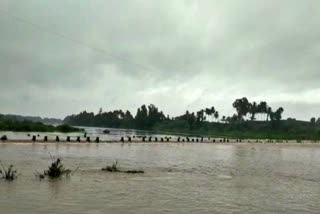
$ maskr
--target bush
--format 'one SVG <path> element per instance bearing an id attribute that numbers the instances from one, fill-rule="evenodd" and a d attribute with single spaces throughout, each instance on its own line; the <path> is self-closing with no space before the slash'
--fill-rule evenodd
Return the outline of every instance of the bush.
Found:
<path id="1" fill-rule="evenodd" d="M 76 132 L 83 131 L 83 130 L 76 128 L 73 127 L 68 125 L 60 125 L 56 127 L 56 131 L 61 132 L 67 133 L 68 132 Z"/>
<path id="2" fill-rule="evenodd" d="M 17 178 L 17 170 L 13 168 L 15 167 L 12 165 L 10 165 L 10 166 L 6 168 L 1 164 L 2 168 L 2 171 L 0 168 L 0 174 L 2 175 L 2 179 L 4 179 L 8 181 L 12 181 Z"/>
<path id="3" fill-rule="evenodd" d="M 59 158 L 58 157 L 55 161 L 53 160 L 51 164 L 48 168 L 48 170 L 45 170 L 43 175 L 46 176 L 48 176 L 50 178 L 58 178 L 64 175 L 68 176 L 71 172 L 71 170 L 69 169 L 65 169 Z"/>

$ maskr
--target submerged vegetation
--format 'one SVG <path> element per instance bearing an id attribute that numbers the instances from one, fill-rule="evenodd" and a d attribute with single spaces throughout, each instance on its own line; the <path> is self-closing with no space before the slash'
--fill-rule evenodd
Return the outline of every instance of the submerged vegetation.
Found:
<path id="1" fill-rule="evenodd" d="M 72 172 L 70 169 L 66 169 L 63 165 L 60 158 L 55 159 L 51 157 L 52 161 L 51 165 L 49 165 L 47 170 L 43 170 L 45 171 L 43 173 L 35 172 L 35 175 L 41 179 L 46 178 L 44 177 L 55 178 L 59 178 L 63 176 L 70 176 L 68 175 Z"/>
<path id="2" fill-rule="evenodd" d="M 54 161 L 52 161 L 51 165 L 47 168 L 49 169 L 44 171 L 44 175 L 49 177 L 52 178 L 58 178 L 65 175 L 68 176 L 71 172 L 71 170 L 69 169 L 64 168 L 63 164 L 62 164 L 60 159 L 58 158 Z"/>
<path id="3" fill-rule="evenodd" d="M 4 179 L 8 181 L 12 181 L 17 178 L 17 170 L 13 167 L 15 166 L 11 165 L 8 167 L 4 167 L 0 161 L 1 165 L 0 174 L 2 177 L 0 178 Z"/>
<path id="4" fill-rule="evenodd" d="M 105 127 L 142 129 L 147 130 L 160 131 L 172 133 L 187 133 L 197 135 L 205 135 L 217 137 L 267 139 L 290 139 L 315 140 L 320 139 L 320 119 L 313 118 L 309 121 L 299 121 L 293 118 L 282 119 L 282 115 L 284 111 L 283 107 L 274 108 L 275 110 L 264 101 L 258 102 L 251 102 L 245 97 L 234 100 L 232 105 L 236 113 L 230 116 L 221 116 L 218 110 L 214 107 L 209 107 L 193 112 L 186 111 L 185 114 L 175 117 L 167 116 L 154 105 L 152 104 L 148 106 L 144 105 L 137 109 L 135 117 L 128 111 L 117 110 L 108 112 L 104 112 L 101 108 L 97 114 L 91 113 L 84 111 L 79 114 L 68 116 L 64 119 L 64 123 L 71 125 Z"/>
<path id="5" fill-rule="evenodd" d="M 119 172 L 120 170 L 119 171 L 118 161 L 115 161 L 111 166 L 107 166 L 104 168 L 101 169 L 104 171 L 115 172 Z"/>
<path id="6" fill-rule="evenodd" d="M 114 161 L 112 165 L 110 166 L 106 166 L 106 167 L 101 169 L 102 171 L 115 172 L 120 172 L 132 174 L 142 174 L 145 172 L 142 170 L 120 170 L 120 167 L 118 161 Z"/>

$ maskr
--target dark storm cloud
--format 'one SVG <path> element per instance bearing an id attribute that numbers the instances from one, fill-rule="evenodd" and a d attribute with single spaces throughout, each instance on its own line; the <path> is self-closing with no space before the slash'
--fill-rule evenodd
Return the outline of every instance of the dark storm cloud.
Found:
<path id="1" fill-rule="evenodd" d="M 233 114 L 231 104 L 235 98 L 246 96 L 251 100 L 265 100 L 275 107 L 282 104 L 286 109 L 285 116 L 295 116 L 307 119 L 315 114 L 320 103 L 319 88 L 320 73 L 318 63 L 320 56 L 320 32 L 319 1 L 282 0 L 262 1 L 245 0 L 239 1 L 144 1 L 140 0 L 134 1 L 70 1 L 0 0 L 0 69 L 1 75 L 0 84 L 1 112 L 63 117 L 67 114 L 74 113 L 86 109 L 96 111 L 100 106 L 106 109 L 120 108 L 134 110 L 143 103 L 154 103 L 166 112 L 174 115 L 182 113 L 187 109 L 192 110 L 214 105 L 222 114 Z M 305 113 L 301 113 L 300 109 L 293 106 L 305 106 Z"/>

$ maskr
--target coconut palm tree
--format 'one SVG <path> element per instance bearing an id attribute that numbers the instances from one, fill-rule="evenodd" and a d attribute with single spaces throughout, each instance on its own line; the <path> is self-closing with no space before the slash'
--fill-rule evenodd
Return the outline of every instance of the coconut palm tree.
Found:
<path id="1" fill-rule="evenodd" d="M 269 107 L 267 109 L 267 122 L 272 113 L 272 109 L 273 108 Z"/>
<path id="2" fill-rule="evenodd" d="M 220 112 L 216 111 L 215 110 L 214 117 L 218 123 L 219 114 L 219 113 Z"/>
<path id="3" fill-rule="evenodd" d="M 249 119 L 254 120 L 256 119 L 255 116 L 255 115 L 257 112 L 258 111 L 257 104 L 258 103 L 254 102 L 251 104 L 250 105 L 249 113 L 251 114 L 251 118 Z"/>
<path id="4" fill-rule="evenodd" d="M 211 114 L 211 109 L 207 108 L 203 111 L 205 111 L 205 113 L 208 117 L 207 116 L 208 120 L 209 122 L 209 117 L 212 113 Z"/>
<path id="5" fill-rule="evenodd" d="M 267 102 L 263 101 L 261 101 L 258 106 L 258 112 L 262 115 L 266 114 L 267 112 L 267 105 L 268 107 Z"/>
<path id="6" fill-rule="evenodd" d="M 213 122 L 213 118 L 216 111 L 214 106 L 211 107 L 211 112 L 212 120 Z"/>

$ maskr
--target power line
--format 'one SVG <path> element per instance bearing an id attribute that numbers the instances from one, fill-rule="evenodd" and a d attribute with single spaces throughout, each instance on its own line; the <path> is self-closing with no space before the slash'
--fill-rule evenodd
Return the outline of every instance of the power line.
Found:
<path id="1" fill-rule="evenodd" d="M 41 25 L 34 23 L 23 17 L 18 16 L 10 14 L 8 11 L 3 11 L 5 10 L 0 9 L 0 12 L 7 15 L 11 17 L 16 21 L 22 23 L 31 25 L 34 28 L 38 30 L 45 31 L 48 33 L 64 39 L 72 42 L 81 46 L 83 46 L 90 49 L 103 54 L 108 55 L 107 57 L 110 57 L 117 60 L 131 64 L 135 66 L 144 70 L 155 70 L 154 68 L 143 65 L 139 63 L 134 62 L 126 58 L 112 54 L 104 49 L 91 46 L 85 42 L 73 38 L 65 34 L 57 32 L 53 30 L 49 29 L 49 27 Z"/>

